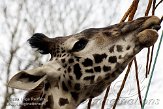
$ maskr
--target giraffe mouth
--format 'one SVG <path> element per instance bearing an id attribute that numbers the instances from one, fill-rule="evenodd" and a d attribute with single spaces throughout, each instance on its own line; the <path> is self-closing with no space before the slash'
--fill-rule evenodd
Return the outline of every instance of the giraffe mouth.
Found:
<path id="1" fill-rule="evenodd" d="M 160 25 L 162 20 L 155 16 L 153 16 L 151 17 L 145 21 L 142 25 L 141 30 L 138 34 L 138 36 L 137 34 L 138 40 L 141 46 L 142 45 L 144 47 L 149 47 L 153 45 L 154 45 L 158 38 L 158 32 L 157 32 L 161 27 Z"/>
<path id="2" fill-rule="evenodd" d="M 154 25 L 152 26 L 148 29 L 153 29 L 157 31 L 162 27 L 159 25 Z"/>

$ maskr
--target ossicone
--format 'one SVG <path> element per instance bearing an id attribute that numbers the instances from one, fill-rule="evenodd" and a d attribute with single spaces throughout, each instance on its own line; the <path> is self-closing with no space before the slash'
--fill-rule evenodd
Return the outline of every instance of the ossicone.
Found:
<path id="1" fill-rule="evenodd" d="M 36 48 L 41 54 L 46 54 L 50 53 L 51 49 L 51 42 L 50 38 L 49 38 L 45 35 L 41 33 L 36 33 L 29 39 L 28 40 L 28 41 L 30 45 L 32 48 Z"/>

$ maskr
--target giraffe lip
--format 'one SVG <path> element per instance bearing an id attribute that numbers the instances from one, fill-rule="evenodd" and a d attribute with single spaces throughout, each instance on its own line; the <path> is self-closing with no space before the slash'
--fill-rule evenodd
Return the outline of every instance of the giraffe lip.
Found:
<path id="1" fill-rule="evenodd" d="M 156 30 L 157 31 L 161 28 L 160 23 L 161 25 L 162 20 L 156 16 L 150 16 L 152 17 L 148 17 L 147 21 L 146 19 L 145 21 L 142 25 L 142 26 L 141 30 L 150 29 Z"/>
<path id="2" fill-rule="evenodd" d="M 149 47 L 153 45 L 154 43 L 155 45 L 155 41 L 156 42 L 158 38 L 158 34 L 156 30 L 157 29 L 159 29 L 159 27 L 152 27 L 154 28 L 146 29 L 142 31 L 137 35 L 139 43 L 141 43 L 139 44 L 143 46 L 141 47 Z"/>
<path id="3" fill-rule="evenodd" d="M 162 21 L 157 17 L 155 16 L 151 16 L 153 17 L 149 17 L 143 24 L 141 29 L 139 30 L 141 30 L 138 34 L 138 36 L 137 34 L 138 40 L 139 42 L 142 47 L 149 47 L 153 45 L 157 41 L 158 35 L 157 31 L 162 27 L 160 26 Z"/>
<path id="4" fill-rule="evenodd" d="M 157 31 L 162 27 L 160 25 L 153 25 L 153 27 L 152 25 L 150 29 L 153 29 Z"/>

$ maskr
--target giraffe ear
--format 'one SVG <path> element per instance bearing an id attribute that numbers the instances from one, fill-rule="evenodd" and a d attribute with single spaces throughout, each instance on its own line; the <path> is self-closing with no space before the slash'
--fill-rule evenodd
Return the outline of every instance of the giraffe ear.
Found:
<path id="1" fill-rule="evenodd" d="M 9 87 L 15 88 L 19 89 L 30 90 L 35 88 L 44 81 L 51 81 L 51 78 L 53 82 L 58 82 L 59 78 L 62 73 L 63 72 L 58 71 L 59 68 L 61 68 L 60 64 L 54 60 L 52 61 L 51 61 L 44 65 L 33 69 L 22 71 L 21 71 L 11 78 L 8 84 Z"/>
<path id="2" fill-rule="evenodd" d="M 41 54 L 46 54 L 50 53 L 51 42 L 50 38 L 49 38 L 43 34 L 41 33 L 36 33 L 29 39 L 28 40 L 28 41 L 30 45 L 32 48 L 36 48 Z"/>
<path id="3" fill-rule="evenodd" d="M 30 90 L 35 88 L 45 80 L 47 76 L 46 75 L 46 74 L 33 75 L 28 73 L 24 71 L 22 71 L 20 72 L 11 78 L 11 79 L 8 84 L 9 87 L 20 89 L 26 90 Z"/>

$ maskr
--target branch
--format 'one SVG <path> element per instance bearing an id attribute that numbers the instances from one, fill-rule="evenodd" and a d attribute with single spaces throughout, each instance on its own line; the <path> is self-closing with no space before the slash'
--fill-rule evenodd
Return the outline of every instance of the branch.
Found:
<path id="1" fill-rule="evenodd" d="M 148 16 L 152 3 L 153 0 L 149 0 L 146 11 L 145 12 L 145 16 Z"/>
<path id="2" fill-rule="evenodd" d="M 108 95 L 110 88 L 110 84 L 107 88 L 105 95 L 103 100 L 101 109 L 104 109 L 105 105 Z"/>
<path id="3" fill-rule="evenodd" d="M 119 99 L 122 91 L 125 85 L 125 83 L 127 79 L 129 73 L 132 65 L 132 61 L 131 61 L 128 66 L 128 69 L 127 70 L 124 78 L 122 84 L 118 93 L 117 92 L 117 97 L 114 104 L 112 109 L 115 109 Z"/>
<path id="4" fill-rule="evenodd" d="M 156 6 L 155 7 L 155 11 L 156 9 L 163 1 L 163 0 L 160 0 Z"/>
<path id="5" fill-rule="evenodd" d="M 122 91 L 124 87 L 126 80 L 130 71 L 130 69 L 132 65 L 132 61 L 131 61 L 128 66 L 128 68 L 124 78 L 120 89 L 118 93 L 117 92 L 117 97 L 115 102 L 113 106 L 113 109 L 115 109 L 119 99 Z M 125 13 L 128 17 L 129 15 L 128 21 L 134 20 L 133 19 L 135 14 L 138 6 L 139 0 L 134 0 L 132 3 L 132 4 L 129 9 L 128 11 L 127 11 L 128 15 Z M 130 9 L 131 7 L 132 9 L 131 11 Z M 129 12 L 130 10 L 130 13 L 128 13 Z M 122 19 L 121 21 L 123 21 Z M 135 58 L 136 60 L 136 57 Z"/>
<path id="6" fill-rule="evenodd" d="M 120 22 L 120 23 L 125 21 L 127 18 L 129 14 L 132 10 L 133 4 L 134 6 L 134 0 L 131 5 L 127 11 L 122 18 Z"/>
<path id="7" fill-rule="evenodd" d="M 91 107 L 91 103 L 93 98 L 90 98 L 88 104 L 87 109 L 90 109 Z"/>
<path id="8" fill-rule="evenodd" d="M 132 10 L 129 15 L 129 17 L 128 21 L 134 20 L 133 19 L 135 14 L 138 7 L 139 0 L 134 0 Z"/>
<path id="9" fill-rule="evenodd" d="M 2 106 L 2 109 L 5 109 L 7 105 L 8 101 L 8 97 L 9 99 L 12 94 L 12 91 L 10 94 L 8 86 L 6 84 L 6 90 L 4 96 L 4 102 Z M 14 52 L 11 51 L 11 54 L 8 62 L 7 71 L 6 79 L 6 83 L 8 83 L 9 79 L 10 71 L 11 63 L 13 59 L 14 55 Z"/>
<path id="10" fill-rule="evenodd" d="M 6 83 L 8 83 L 11 71 L 10 69 L 11 69 L 12 62 L 14 58 L 15 54 L 18 50 L 19 49 L 18 42 L 15 46 L 15 48 L 13 47 L 14 43 L 14 40 L 16 35 L 18 31 L 18 26 L 20 23 L 20 11 L 22 7 L 23 3 L 19 4 L 19 10 L 17 20 L 16 27 L 15 25 L 13 33 L 11 30 L 10 24 L 7 20 L 7 18 L 8 18 L 6 9 L 4 9 L 4 17 L 6 18 L 6 22 L 7 26 L 10 31 L 11 35 L 11 42 L 10 51 L 10 55 L 9 59 L 7 63 L 6 79 Z M 11 96 L 12 95 L 14 94 L 14 90 L 13 89 L 10 93 L 8 86 L 7 85 L 5 86 L 6 90 L 4 96 L 4 101 L 2 105 L 2 109 L 5 109 L 7 105 L 8 101 Z"/>
<path id="11" fill-rule="evenodd" d="M 149 61 L 150 51 L 150 47 L 148 47 L 147 57 L 146 68 L 146 73 L 145 77 L 147 78 L 148 74 L 149 71 L 147 70 L 150 69 L 149 67 L 148 69 Z"/>
<path id="12" fill-rule="evenodd" d="M 138 93 L 139 101 L 142 108 L 142 100 L 140 88 L 139 82 L 138 71 L 138 67 L 136 58 L 134 57 L 135 68 L 136 78 L 137 85 Z"/>
<path id="13" fill-rule="evenodd" d="M 149 16 L 148 15 L 151 8 L 152 4 L 153 1 L 153 6 L 152 13 L 153 13 L 152 16 L 154 14 L 154 10 L 155 2 L 157 1 L 153 0 L 155 1 L 151 0 L 149 0 L 146 11 L 145 12 L 145 16 Z M 150 67 L 148 66 L 152 66 L 150 65 L 149 64 L 149 59 L 150 51 L 150 47 L 148 47 L 147 55 L 146 68 L 146 73 L 145 75 L 146 79 L 149 73 Z M 151 52 L 150 64 L 151 64 L 152 60 L 152 56 L 153 54 Z M 153 51 L 152 50 L 152 52 L 153 52 Z"/>
<path id="14" fill-rule="evenodd" d="M 156 1 L 157 0 L 153 0 L 153 4 L 152 13 L 153 16 L 155 13 L 155 11 L 156 7 L 155 9 Z"/>
<path id="15" fill-rule="evenodd" d="M 153 58 L 154 46 L 153 44 L 152 48 L 151 53 L 149 66 L 147 74 L 149 75 L 150 71 Z"/>

